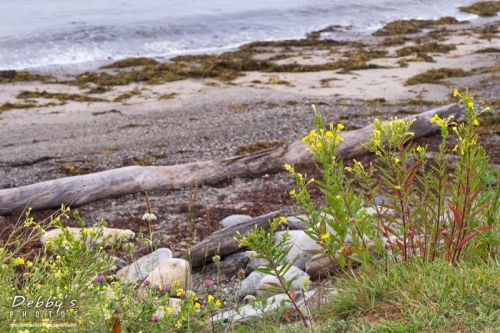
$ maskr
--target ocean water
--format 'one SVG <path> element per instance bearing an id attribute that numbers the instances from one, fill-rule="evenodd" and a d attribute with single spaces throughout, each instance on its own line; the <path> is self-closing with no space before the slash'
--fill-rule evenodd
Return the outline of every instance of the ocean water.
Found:
<path id="1" fill-rule="evenodd" d="M 351 32 L 368 35 L 388 22 L 400 19 L 434 19 L 445 16 L 452 16 L 460 20 L 474 20 L 476 16 L 459 12 L 458 7 L 475 3 L 469 0 L 223 0 L 62 0 L 0 0 L 0 69 L 22 69 L 45 68 L 52 66 L 82 68 L 105 62 L 140 56 L 166 58 L 181 54 L 193 54 L 224 51 L 252 41 L 302 38 L 309 32 L 333 25 L 338 25 Z"/>

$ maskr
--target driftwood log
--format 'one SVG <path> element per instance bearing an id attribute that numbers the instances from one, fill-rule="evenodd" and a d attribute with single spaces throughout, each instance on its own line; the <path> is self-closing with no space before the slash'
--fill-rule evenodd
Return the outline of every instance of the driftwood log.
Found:
<path id="1" fill-rule="evenodd" d="M 0 214 L 7 214 L 25 209 L 28 206 L 35 210 L 58 208 L 64 203 L 76 206 L 99 200 L 145 191 L 175 189 L 194 186 L 196 182 L 203 184 L 212 184 L 231 177 L 246 175 L 253 175 L 281 169 L 285 163 L 294 164 L 305 164 L 313 162 L 313 157 L 305 151 L 306 145 L 300 141 L 296 141 L 290 144 L 280 147 L 268 149 L 247 155 L 231 157 L 224 159 L 167 166 L 132 166 L 84 175 L 62 178 L 14 188 L 0 190 Z M 437 127 L 430 124 L 429 120 L 436 114 L 442 117 L 454 116 L 455 119 L 460 119 L 464 113 L 464 107 L 454 103 L 410 117 L 416 119 L 411 129 L 415 134 L 415 138 L 423 137 L 437 131 Z M 360 144 L 366 140 L 372 132 L 371 125 L 360 129 L 341 133 L 345 141 L 339 146 L 338 153 L 339 158 L 350 158 L 367 153 Z"/>
<path id="2" fill-rule="evenodd" d="M 240 250 L 238 243 L 233 238 L 237 236 L 236 231 L 239 231 L 241 235 L 246 235 L 250 230 L 256 226 L 268 230 L 270 229 L 269 220 L 270 220 L 279 216 L 283 213 L 280 211 L 276 211 L 270 213 L 264 214 L 246 222 L 217 231 L 194 246 L 183 257 L 189 260 L 192 266 L 195 267 L 203 265 L 212 261 L 212 257 L 216 254 L 223 257 L 236 252 Z"/>

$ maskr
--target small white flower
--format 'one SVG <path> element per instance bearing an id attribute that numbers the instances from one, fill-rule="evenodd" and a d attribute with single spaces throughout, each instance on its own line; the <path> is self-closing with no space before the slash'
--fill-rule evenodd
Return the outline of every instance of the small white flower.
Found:
<path id="1" fill-rule="evenodd" d="M 144 220 L 150 222 L 156 220 L 157 218 L 154 214 L 150 213 L 146 213 L 142 216 L 142 220 Z"/>
<path id="2" fill-rule="evenodd" d="M 120 241 L 125 242 L 129 240 L 129 239 L 133 239 L 135 237 L 135 233 L 132 230 L 128 229 L 124 229 L 126 230 L 122 230 L 119 234 L 118 237 Z"/>

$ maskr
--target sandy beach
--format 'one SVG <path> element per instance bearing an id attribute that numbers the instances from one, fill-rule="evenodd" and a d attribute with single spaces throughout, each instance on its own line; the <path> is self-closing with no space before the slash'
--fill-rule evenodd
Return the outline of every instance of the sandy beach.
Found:
<path id="1" fill-rule="evenodd" d="M 320 66 L 341 61 L 350 62 L 362 56 L 363 69 L 355 68 L 294 72 L 242 71 L 237 78 L 225 81 L 214 78 L 193 78 L 157 84 L 141 82 L 109 86 L 97 93 L 90 92 L 103 86 L 95 83 L 77 84 L 60 82 L 72 80 L 72 75 L 57 72 L 48 81 L 20 81 L 3 78 L 0 85 L 0 190 L 48 180 L 118 168 L 129 165 L 170 165 L 235 156 L 255 149 L 255 143 L 266 147 L 294 142 L 307 133 L 313 127 L 313 114 L 310 105 L 315 103 L 329 122 L 342 122 L 348 130 L 366 126 L 375 118 L 406 115 L 428 110 L 455 101 L 452 97 L 452 90 L 469 88 L 478 103 L 491 106 L 494 113 L 499 105 L 500 40 L 498 34 L 499 22 L 491 21 L 484 25 L 454 24 L 424 29 L 420 34 L 409 34 L 398 40 L 394 37 L 361 37 L 358 43 L 331 47 L 316 45 L 301 47 L 266 46 L 261 53 L 252 53 L 253 59 L 272 62 L 278 66 Z M 194 243 L 218 227 L 219 219 L 232 214 L 260 215 L 277 209 L 293 214 L 293 202 L 288 194 L 294 183 L 285 172 L 249 177 L 231 178 L 215 186 L 204 186 L 198 190 L 195 204 L 189 213 L 189 197 L 193 188 L 151 192 L 151 205 L 159 219 L 154 227 L 161 244 L 179 252 L 187 247 L 185 223 L 190 213 L 193 218 L 197 232 Z M 147 226 L 140 218 L 145 211 L 144 194 L 138 193 L 92 203 L 78 208 L 89 225 L 104 217 L 112 227 L 129 228 L 136 231 Z M 127 71 L 141 70 L 142 66 L 98 70 L 113 75 Z M 494 147 L 497 138 L 495 129 L 484 137 L 486 145 Z M 437 74 L 423 79 L 424 83 L 412 84 L 411 79 L 422 73 Z M 10 223 L 18 219 L 18 213 L 0 217 L 0 223 Z M 499 164 L 497 152 L 492 151 L 492 162 Z M 47 211 L 36 214 L 42 219 L 51 213 Z M 442 31 L 437 38 L 430 37 L 432 31 Z"/>

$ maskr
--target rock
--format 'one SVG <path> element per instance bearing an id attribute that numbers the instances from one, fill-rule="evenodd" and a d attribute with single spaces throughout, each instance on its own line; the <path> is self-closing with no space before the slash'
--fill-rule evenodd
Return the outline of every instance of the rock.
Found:
<path id="1" fill-rule="evenodd" d="M 294 262 L 294 266 L 298 267 L 299 269 L 304 270 L 306 262 L 318 251 L 322 251 L 322 247 L 313 240 L 302 230 L 292 230 L 289 231 L 291 246 L 289 251 L 282 264 Z M 281 240 L 285 232 L 276 232 L 274 238 L 274 244 L 278 244 Z"/>
<path id="2" fill-rule="evenodd" d="M 180 287 L 186 290 L 190 290 L 191 286 L 191 282 L 190 267 L 189 262 L 183 259 L 175 258 L 171 258 L 169 259 L 165 259 L 159 262 L 157 267 L 152 271 L 148 274 L 145 280 L 148 280 L 151 286 L 162 285 L 162 286 L 170 284 L 171 285 L 177 281 L 180 283 Z"/>
<path id="3" fill-rule="evenodd" d="M 223 219 L 220 223 L 223 228 L 225 228 L 237 225 L 241 223 L 246 222 L 252 219 L 252 217 L 248 215 L 236 214 L 227 217 Z"/>
<path id="4" fill-rule="evenodd" d="M 243 322 L 253 317 L 262 317 L 263 314 L 271 311 L 279 307 L 285 306 L 287 308 L 292 308 L 293 306 L 290 301 L 288 295 L 284 294 L 269 296 L 265 302 L 265 306 L 255 306 L 255 304 L 249 304 L 236 309 L 229 310 L 222 313 L 218 313 L 211 318 L 211 321 L 220 321 L 234 323 Z M 295 301 L 300 308 L 310 299 L 315 295 L 316 291 L 310 291 L 303 294 L 301 293 L 296 293 Z"/>
<path id="5" fill-rule="evenodd" d="M 237 274 L 240 269 L 245 270 L 250 259 L 245 252 L 239 252 L 226 256 L 219 264 L 220 272 L 228 278 L 230 278 L 237 275 Z M 218 272 L 217 267 L 214 263 L 210 263 L 206 268 L 206 273 L 212 274 Z"/>
<path id="6" fill-rule="evenodd" d="M 128 264 L 125 260 L 124 260 L 118 257 L 113 256 L 115 265 L 118 270 L 123 268 L 129 265 Z"/>
<path id="7" fill-rule="evenodd" d="M 160 261 L 172 258 L 172 251 L 167 248 L 160 248 L 155 251 L 151 253 L 136 260 L 136 261 L 129 265 L 120 269 L 116 274 L 117 276 L 121 277 L 125 283 L 130 283 L 142 281 L 146 278 L 146 276 L 158 266 Z"/>
<path id="8" fill-rule="evenodd" d="M 266 276 L 267 275 L 263 273 L 258 271 L 253 271 L 250 275 L 243 280 L 240 287 L 236 292 L 235 296 L 236 300 L 240 300 L 244 298 L 245 296 L 250 295 L 256 295 L 256 290 L 258 285 L 262 278 Z"/>
<path id="9" fill-rule="evenodd" d="M 291 290 L 301 290 L 301 286 L 309 282 L 304 279 L 310 280 L 309 275 L 305 272 L 294 266 L 292 266 L 288 272 L 283 276 L 286 282 L 292 281 Z M 257 286 L 257 290 L 256 291 L 258 296 L 264 295 L 271 296 L 276 294 L 269 291 L 262 290 L 270 287 L 270 283 L 274 283 L 279 284 L 279 280 L 275 277 L 271 275 L 265 275 L 259 282 Z"/>
<path id="10" fill-rule="evenodd" d="M 323 254 L 316 254 L 306 263 L 305 268 L 306 273 L 310 276 L 312 280 L 316 280 L 319 278 L 328 277 L 341 271 L 341 268 L 334 257 L 331 261 L 329 257 Z"/>
<path id="11" fill-rule="evenodd" d="M 115 241 L 119 241 L 123 242 L 135 237 L 135 233 L 128 229 L 121 229 L 101 227 L 99 228 L 87 228 L 67 227 L 65 228 L 78 237 L 82 231 L 88 235 L 97 231 L 95 230 L 102 231 L 103 237 L 97 239 L 93 239 L 89 236 L 87 236 L 87 241 L 90 245 L 90 243 L 101 242 L 106 239 L 105 247 L 111 247 Z M 62 232 L 60 229 L 52 229 L 44 234 L 40 239 L 41 243 L 45 246 L 48 240 L 55 237 Z"/>
<path id="12" fill-rule="evenodd" d="M 291 230 L 305 230 L 309 228 L 306 222 L 302 221 L 303 220 L 307 221 L 308 220 L 306 215 L 297 215 L 299 216 L 295 216 L 287 217 L 287 221 L 283 224 Z"/>

